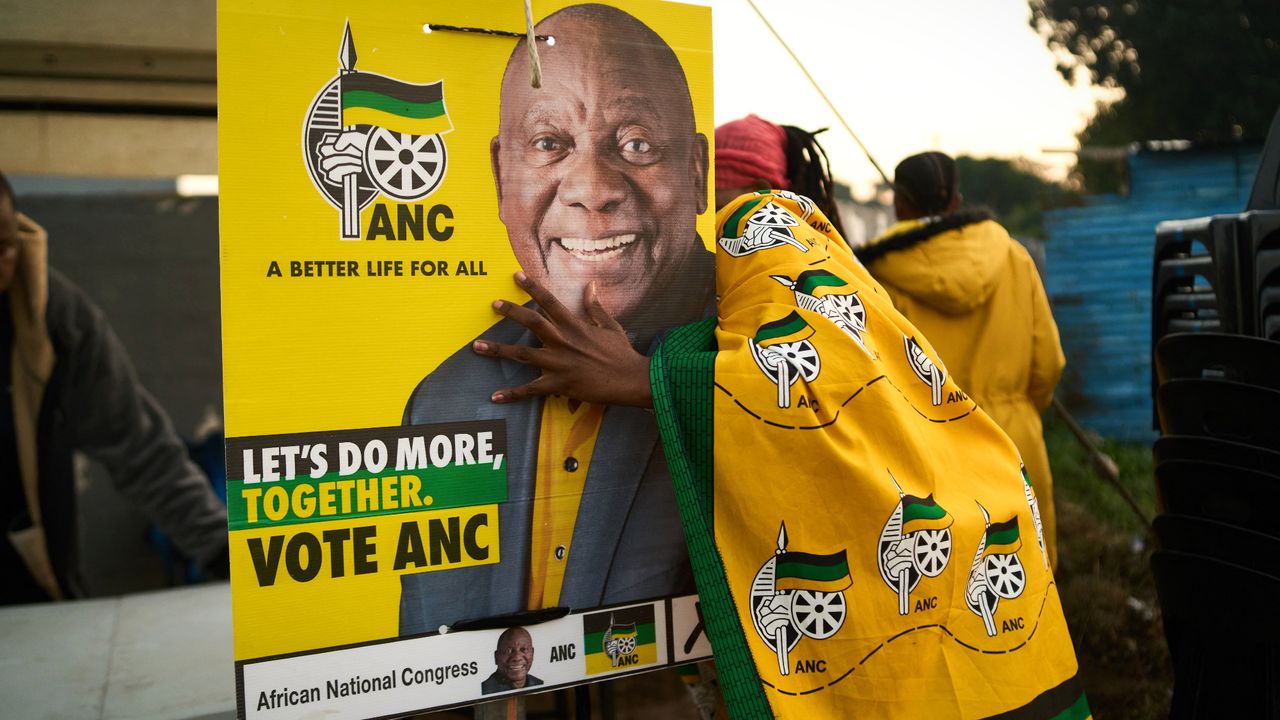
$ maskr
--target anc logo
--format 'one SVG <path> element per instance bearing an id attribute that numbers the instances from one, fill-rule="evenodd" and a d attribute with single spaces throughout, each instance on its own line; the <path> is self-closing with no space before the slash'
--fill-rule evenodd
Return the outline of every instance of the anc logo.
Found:
<path id="1" fill-rule="evenodd" d="M 770 275 L 771 278 L 793 291 L 798 307 L 821 314 L 850 336 L 858 346 L 871 356 L 871 351 L 867 348 L 863 335 L 867 330 L 865 307 L 855 291 L 844 294 L 837 292 L 840 288 L 848 287 L 848 283 L 839 277 L 825 270 L 810 270 L 801 273 L 795 280 L 783 275 Z"/>
<path id="2" fill-rule="evenodd" d="M 406 202 L 422 199 L 436 190 L 446 174 L 447 156 L 443 135 L 453 130 L 445 105 L 442 81 L 426 84 L 414 84 L 355 69 L 357 53 L 348 23 L 340 48 L 341 71 L 317 95 L 308 110 L 303 129 L 302 145 L 308 173 L 320 194 L 340 211 L 341 239 L 360 239 L 360 210 L 382 195 L 392 200 Z"/>
<path id="3" fill-rule="evenodd" d="M 720 246 L 733 257 L 740 257 L 760 251 L 789 244 L 803 252 L 808 252 L 808 247 L 794 237 L 791 227 L 796 226 L 800 223 L 783 208 L 762 197 L 744 203 L 727 218 L 723 226 L 723 236 L 719 241 Z"/>
<path id="4" fill-rule="evenodd" d="M 789 654 L 804 636 L 818 641 L 830 638 L 840 630 L 846 620 L 847 606 L 843 592 L 852 585 L 845 549 L 826 555 L 787 551 L 788 539 L 784 522 L 780 527 L 775 554 L 764 563 L 755 576 L 750 591 L 751 618 L 761 640 L 777 655 L 779 673 L 784 676 L 790 674 Z"/>
<path id="5" fill-rule="evenodd" d="M 654 606 L 651 604 L 585 615 L 583 625 L 586 674 L 591 675 L 640 667 L 658 663 Z"/>
<path id="6" fill-rule="evenodd" d="M 909 595 L 923 577 L 936 577 L 942 573 L 949 561 L 952 543 L 950 527 L 954 518 L 933 499 L 932 494 L 923 498 L 905 494 L 891 473 L 889 473 L 901 499 L 882 529 L 878 547 L 877 560 L 882 579 L 898 595 L 900 615 L 908 615 L 911 610 Z"/>
<path id="7" fill-rule="evenodd" d="M 802 377 L 809 383 L 817 378 L 821 367 L 820 357 L 815 346 L 808 339 L 816 332 L 797 312 L 793 311 L 785 317 L 762 325 L 750 343 L 752 354 L 758 366 L 766 376 L 777 385 L 777 402 L 779 408 L 790 408 L 790 388 Z"/>
<path id="8" fill-rule="evenodd" d="M 1018 520 L 1016 514 L 1008 520 L 992 524 L 987 510 L 979 503 L 986 527 L 974 558 L 966 585 L 965 595 L 966 603 L 970 611 L 981 616 L 989 637 L 995 637 L 997 633 L 994 617 L 1000 599 L 1013 599 L 1022 595 L 1026 582 L 1026 573 L 1016 553 L 1021 547 Z"/>

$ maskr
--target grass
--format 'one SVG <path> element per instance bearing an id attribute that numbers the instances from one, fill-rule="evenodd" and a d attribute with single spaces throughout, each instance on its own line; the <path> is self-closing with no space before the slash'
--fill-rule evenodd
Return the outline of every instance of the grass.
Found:
<path id="1" fill-rule="evenodd" d="M 1059 563 L 1055 574 L 1080 665 L 1080 674 L 1095 716 L 1112 720 L 1142 720 L 1167 717 L 1173 681 L 1149 561 L 1153 542 L 1145 525 L 1112 485 L 1093 473 L 1087 454 L 1062 422 L 1047 419 L 1045 433 L 1054 480 L 1058 527 Z M 1129 491 L 1148 518 L 1154 517 L 1156 500 L 1149 445 L 1102 441 L 1099 446 L 1118 464 L 1121 484 Z"/>

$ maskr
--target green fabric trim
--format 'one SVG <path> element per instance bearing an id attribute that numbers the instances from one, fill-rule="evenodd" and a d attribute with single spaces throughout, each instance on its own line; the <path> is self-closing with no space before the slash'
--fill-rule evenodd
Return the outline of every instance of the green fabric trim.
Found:
<path id="1" fill-rule="evenodd" d="M 1052 718 L 1052 720 L 1084 720 L 1091 717 L 1091 712 L 1086 695 L 1082 693 L 1076 701 L 1067 709 Z"/>
<path id="2" fill-rule="evenodd" d="M 671 330 L 651 359 L 650 378 L 656 415 L 674 487 L 709 638 L 713 648 L 720 684 L 731 718 L 768 719 L 773 717 L 736 612 L 722 561 L 715 544 L 713 508 L 714 426 L 715 318 L 708 319 Z"/>

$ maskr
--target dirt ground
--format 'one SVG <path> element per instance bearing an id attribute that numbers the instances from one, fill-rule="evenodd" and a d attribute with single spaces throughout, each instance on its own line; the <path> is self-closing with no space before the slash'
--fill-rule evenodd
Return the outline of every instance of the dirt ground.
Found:
<path id="1" fill-rule="evenodd" d="M 1079 661 L 1081 677 L 1095 716 L 1109 720 L 1140 720 L 1168 717 L 1172 683 L 1167 650 L 1149 567 L 1150 548 L 1134 549 L 1132 539 L 1120 536 L 1095 522 L 1081 507 L 1068 501 L 1059 504 L 1060 552 L 1059 589 Z"/>

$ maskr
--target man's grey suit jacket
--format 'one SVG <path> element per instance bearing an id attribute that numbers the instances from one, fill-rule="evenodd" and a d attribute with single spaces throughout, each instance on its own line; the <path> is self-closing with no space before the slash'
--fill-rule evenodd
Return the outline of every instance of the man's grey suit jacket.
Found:
<path id="1" fill-rule="evenodd" d="M 654 416 L 640 408 L 610 406 L 604 414 L 580 503 L 559 604 L 576 610 L 695 591 L 674 493 Z M 468 343 L 416 386 L 405 410 L 404 424 L 423 424 L 476 420 L 506 421 L 508 502 L 499 508 L 500 564 L 404 575 L 401 580 L 400 632 L 402 636 L 433 631 L 461 620 L 483 618 L 525 611 L 529 577 L 532 500 L 543 402 L 539 399 L 500 405 L 489 401 L 492 391 L 533 381 L 539 370 L 521 364 L 476 356 Z M 503 319 L 479 337 L 507 344 L 534 344 L 535 338 L 519 324 Z"/>

